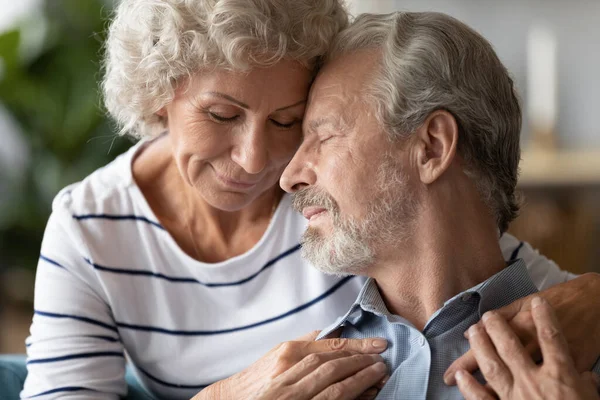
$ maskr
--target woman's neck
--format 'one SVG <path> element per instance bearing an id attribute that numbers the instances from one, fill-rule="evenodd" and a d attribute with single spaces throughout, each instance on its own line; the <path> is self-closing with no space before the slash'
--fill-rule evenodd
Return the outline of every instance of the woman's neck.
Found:
<path id="1" fill-rule="evenodd" d="M 160 223 L 172 236 L 178 244 L 189 256 L 203 262 L 212 263 L 220 262 L 245 253 L 257 244 L 266 232 L 277 206 L 284 192 L 276 185 L 263 193 L 250 204 L 239 211 L 223 211 L 207 203 L 197 190 L 189 185 L 183 180 L 171 155 L 167 141 L 158 139 L 145 147 L 133 162 L 133 173 L 134 179 Z"/>
<path id="2" fill-rule="evenodd" d="M 210 205 L 199 195 L 195 189 L 189 187 L 187 196 L 189 203 L 189 209 L 184 213 L 188 230 L 194 241 L 196 248 L 197 258 L 202 258 L 209 262 L 218 262 L 245 253 L 257 244 L 265 233 L 284 192 L 277 185 L 262 194 L 249 205 L 240 210 L 234 211 L 224 211 Z"/>

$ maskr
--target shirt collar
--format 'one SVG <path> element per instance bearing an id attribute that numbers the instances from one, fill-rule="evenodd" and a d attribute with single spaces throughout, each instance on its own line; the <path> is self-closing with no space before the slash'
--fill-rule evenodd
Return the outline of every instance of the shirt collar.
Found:
<path id="1" fill-rule="evenodd" d="M 444 303 L 444 306 L 431 317 L 430 321 L 434 319 L 439 312 L 454 303 L 468 296 L 476 295 L 479 299 L 478 312 L 480 318 L 485 312 L 511 304 L 518 299 L 537 292 L 537 288 L 530 277 L 523 259 L 518 259 L 510 262 L 508 266 L 485 281 L 469 289 L 458 294 Z M 356 300 L 348 312 L 329 327 L 322 331 L 318 338 L 325 337 L 343 325 L 346 321 L 353 322 L 361 317 L 360 309 L 378 315 L 387 317 L 391 322 L 403 319 L 390 313 L 384 302 L 374 279 L 369 278 L 365 283 Z"/>
<path id="2" fill-rule="evenodd" d="M 361 309 L 381 316 L 382 314 L 391 316 L 384 303 L 374 279 L 368 278 L 358 295 L 357 298 L 346 314 L 339 318 L 332 324 L 321 331 L 316 340 L 324 339 L 347 322 L 356 320 L 360 318 L 362 314 Z"/>
<path id="3" fill-rule="evenodd" d="M 525 263 L 521 258 L 513 261 L 504 269 L 487 280 L 473 288 L 480 296 L 479 313 L 480 318 L 485 312 L 506 306 L 521 298 L 529 295 L 538 292 L 536 285 L 532 282 Z"/>

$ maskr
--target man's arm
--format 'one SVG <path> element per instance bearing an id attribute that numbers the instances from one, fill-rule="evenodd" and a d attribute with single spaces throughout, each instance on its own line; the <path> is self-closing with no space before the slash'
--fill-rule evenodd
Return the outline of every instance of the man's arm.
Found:
<path id="1" fill-rule="evenodd" d="M 557 285 L 538 293 L 551 304 L 556 313 L 559 325 L 563 331 L 576 367 L 579 372 L 588 371 L 600 357 L 600 305 L 600 274 L 594 273 L 588 273 L 568 282 Z M 528 352 L 536 360 L 540 360 L 540 348 L 531 311 L 531 302 L 535 294 L 521 299 L 495 312 L 505 319 L 521 341 Z M 474 353 L 470 350 L 450 366 L 444 376 L 444 381 L 448 384 L 453 385 L 457 383 L 453 376 L 460 369 L 472 372 L 479 368 Z"/>

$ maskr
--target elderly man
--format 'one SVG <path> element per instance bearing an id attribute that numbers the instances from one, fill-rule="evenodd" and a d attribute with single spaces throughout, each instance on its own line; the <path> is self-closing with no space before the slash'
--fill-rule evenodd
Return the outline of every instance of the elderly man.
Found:
<path id="1" fill-rule="evenodd" d="M 362 15 L 339 37 L 311 92 L 303 143 L 281 178 L 282 188 L 295 193 L 294 206 L 310 221 L 303 243 L 303 254 L 320 270 L 334 274 L 356 274 L 370 277 L 350 311 L 321 333 L 322 338 L 341 328 L 342 338 L 386 337 L 390 346 L 383 354 L 391 375 L 378 398 L 443 399 L 463 398 L 457 386 L 446 386 L 442 378 L 450 364 L 469 349 L 469 341 L 462 334 L 483 316 L 486 321 L 498 322 L 498 316 L 487 312 L 548 287 L 546 282 L 530 273 L 521 259 L 505 262 L 497 240 L 517 214 L 518 206 L 515 195 L 520 155 L 521 112 L 511 79 L 488 42 L 461 22 L 440 13 L 396 13 L 388 15 Z"/>

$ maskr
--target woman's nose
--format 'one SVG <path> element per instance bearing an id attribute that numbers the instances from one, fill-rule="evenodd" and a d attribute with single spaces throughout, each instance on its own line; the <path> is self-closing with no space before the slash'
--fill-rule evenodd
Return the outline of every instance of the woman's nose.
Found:
<path id="1" fill-rule="evenodd" d="M 263 171 L 269 162 L 266 135 L 264 127 L 253 126 L 249 131 L 239 132 L 239 136 L 236 144 L 234 145 L 231 156 L 233 161 L 239 165 L 249 174 L 257 174 Z"/>

